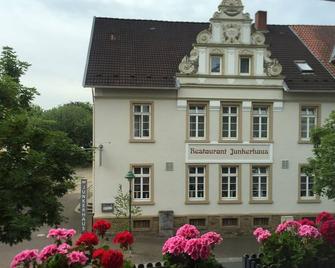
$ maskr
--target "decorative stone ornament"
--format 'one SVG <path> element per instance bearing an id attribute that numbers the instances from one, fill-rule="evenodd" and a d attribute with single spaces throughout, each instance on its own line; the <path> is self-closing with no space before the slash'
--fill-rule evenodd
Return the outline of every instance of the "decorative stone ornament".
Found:
<path id="1" fill-rule="evenodd" d="M 277 59 L 271 59 L 271 52 L 269 51 L 268 50 L 265 56 L 265 72 L 266 72 L 268 76 L 279 76 L 282 72 L 282 66 Z"/>
<path id="2" fill-rule="evenodd" d="M 198 68 L 198 61 L 199 55 L 197 50 L 195 49 L 194 49 L 190 52 L 190 56 L 185 56 L 179 65 L 179 70 L 181 74 L 194 74 L 197 72 Z"/>
<path id="3" fill-rule="evenodd" d="M 197 35 L 197 40 L 196 38 L 197 43 L 202 44 L 207 44 L 211 38 L 211 34 L 210 30 L 207 29 L 202 31 Z"/>
<path id="4" fill-rule="evenodd" d="M 220 12 L 222 10 L 226 15 L 231 16 L 235 16 L 239 14 L 243 11 L 243 6 L 241 0 L 223 0 L 220 6 L 219 7 Z"/>
<path id="5" fill-rule="evenodd" d="M 264 44 L 266 40 L 264 34 L 260 32 L 256 32 L 252 34 L 252 43 L 256 45 L 262 45 Z"/>
<path id="6" fill-rule="evenodd" d="M 240 34 L 241 26 L 237 24 L 225 24 L 223 27 L 223 31 L 224 43 L 227 44 L 239 44 L 240 42 L 240 38 L 241 32 Z"/>

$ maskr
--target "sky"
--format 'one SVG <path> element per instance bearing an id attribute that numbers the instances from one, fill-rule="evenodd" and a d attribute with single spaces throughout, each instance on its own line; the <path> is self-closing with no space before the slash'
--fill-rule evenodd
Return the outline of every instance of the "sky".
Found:
<path id="1" fill-rule="evenodd" d="M 194 21 L 207 22 L 216 10 L 221 0 L 0 0 L 0 47 L 7 46 L 13 47 L 21 60 L 28 62 L 32 65 L 22 80 L 23 85 L 36 87 L 41 95 L 35 99 L 35 103 L 45 109 L 51 108 L 72 101 L 92 101 L 91 89 L 82 87 L 82 83 L 93 17 L 105 17 L 143 19 L 154 19 L 176 21 Z M 335 25 L 335 3 L 321 0 L 244 0 L 245 12 L 250 13 L 251 17 L 259 10 L 268 10 L 268 24 L 306 24 Z"/>

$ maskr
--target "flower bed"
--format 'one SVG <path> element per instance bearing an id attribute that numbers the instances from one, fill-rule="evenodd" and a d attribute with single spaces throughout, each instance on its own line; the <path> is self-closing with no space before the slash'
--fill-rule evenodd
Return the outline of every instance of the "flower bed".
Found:
<path id="1" fill-rule="evenodd" d="M 260 245 L 260 256 L 252 258 L 254 262 L 264 265 L 260 267 L 267 267 L 286 268 L 291 267 L 293 268 L 322 267 L 335 267 L 335 220 L 333 216 L 327 212 L 323 212 L 318 215 L 315 222 L 305 219 L 298 221 L 287 221 L 279 225 L 274 232 L 261 228 L 257 228 L 253 233 Z"/>

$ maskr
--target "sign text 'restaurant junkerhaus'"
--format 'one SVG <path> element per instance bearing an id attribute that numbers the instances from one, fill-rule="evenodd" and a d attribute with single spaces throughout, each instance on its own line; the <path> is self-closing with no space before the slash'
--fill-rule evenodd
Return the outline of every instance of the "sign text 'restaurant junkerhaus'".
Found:
<path id="1" fill-rule="evenodd" d="M 268 163 L 272 162 L 272 144 L 187 144 L 186 147 L 187 152 L 186 157 L 186 162 L 189 163 L 193 162 L 216 163 L 263 163 Z"/>

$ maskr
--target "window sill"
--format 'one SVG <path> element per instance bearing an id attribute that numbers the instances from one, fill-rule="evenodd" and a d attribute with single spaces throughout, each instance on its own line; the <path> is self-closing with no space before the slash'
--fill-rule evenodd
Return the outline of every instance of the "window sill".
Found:
<path id="1" fill-rule="evenodd" d="M 251 200 L 250 199 L 249 204 L 273 204 L 273 201 L 271 200 Z"/>
<path id="2" fill-rule="evenodd" d="M 155 143 L 155 140 L 153 139 L 129 139 L 129 143 Z"/>
<path id="3" fill-rule="evenodd" d="M 319 203 L 317 204 L 321 203 L 321 200 L 320 199 L 298 199 L 297 203 L 300 204 L 308 204 Z"/>
<path id="4" fill-rule="evenodd" d="M 242 201 L 240 200 L 220 200 L 219 199 L 218 204 L 242 204 Z"/>
<path id="5" fill-rule="evenodd" d="M 155 205 L 155 202 L 151 201 L 134 201 L 133 200 L 132 205 L 139 206 L 148 206 L 153 205 L 151 206 Z"/>
<path id="6" fill-rule="evenodd" d="M 207 200 L 195 201 L 186 200 L 188 201 L 185 201 L 185 205 L 207 205 L 211 203 Z"/>
<path id="7" fill-rule="evenodd" d="M 312 144 L 312 142 L 307 140 L 300 140 L 299 139 L 298 144 Z"/>
<path id="8" fill-rule="evenodd" d="M 210 140 L 208 139 L 200 140 L 196 140 L 189 139 L 185 140 L 185 143 L 210 143 Z"/>
<path id="9" fill-rule="evenodd" d="M 257 143 L 272 143 L 273 145 L 274 141 L 272 140 L 250 140 L 250 143 L 254 143 L 252 144 Z"/>
<path id="10" fill-rule="evenodd" d="M 235 143 L 242 143 L 244 142 L 240 139 L 236 140 L 230 140 L 226 139 L 228 140 L 222 139 L 221 139 L 217 142 L 222 143 L 232 144 Z"/>

